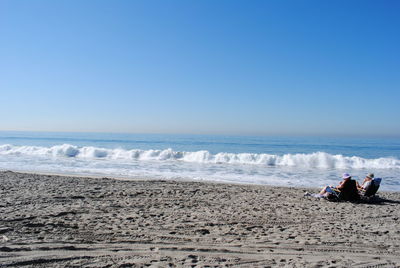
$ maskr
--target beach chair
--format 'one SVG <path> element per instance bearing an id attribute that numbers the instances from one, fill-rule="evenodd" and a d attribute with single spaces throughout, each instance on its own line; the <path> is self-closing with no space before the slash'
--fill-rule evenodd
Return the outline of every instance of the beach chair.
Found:
<path id="1" fill-rule="evenodd" d="M 371 182 L 367 187 L 366 189 L 361 192 L 361 195 L 364 197 L 371 198 L 375 196 L 380 186 L 380 184 L 382 180 L 381 178 L 374 178 Z"/>
<path id="2" fill-rule="evenodd" d="M 351 179 L 345 183 L 340 191 L 339 196 L 339 201 L 346 201 L 355 202 L 360 200 L 360 195 L 357 188 L 356 181 Z"/>
<path id="3" fill-rule="evenodd" d="M 329 201 L 337 202 L 340 201 L 340 190 L 339 190 L 335 188 L 327 187 L 326 191 L 329 193 L 325 198 Z"/>

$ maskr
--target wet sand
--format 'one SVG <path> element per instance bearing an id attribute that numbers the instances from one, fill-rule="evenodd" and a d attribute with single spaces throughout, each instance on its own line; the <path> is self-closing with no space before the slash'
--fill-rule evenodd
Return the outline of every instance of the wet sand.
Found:
<path id="1" fill-rule="evenodd" d="M 318 191 L 314 189 L 271 187 L 267 186 L 167 181 L 127 181 L 104 178 L 93 178 L 0 172 L 0 267 L 400 267 L 400 193 L 379 192 L 379 199 L 374 203 L 355 204 L 346 202 L 335 203 L 303 196 L 305 191 Z"/>

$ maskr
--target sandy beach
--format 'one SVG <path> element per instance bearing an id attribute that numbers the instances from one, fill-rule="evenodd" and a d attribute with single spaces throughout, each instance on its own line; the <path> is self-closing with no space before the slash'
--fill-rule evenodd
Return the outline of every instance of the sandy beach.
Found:
<path id="1" fill-rule="evenodd" d="M 380 199 L 374 203 L 355 204 L 346 202 L 336 203 L 303 196 L 305 191 L 317 192 L 317 189 L 287 188 L 252 185 L 239 185 L 195 182 L 160 181 L 126 181 L 107 178 L 91 178 L 6 172 L 0 172 L 0 267 L 400 267 L 400 192 L 379 192 Z"/>

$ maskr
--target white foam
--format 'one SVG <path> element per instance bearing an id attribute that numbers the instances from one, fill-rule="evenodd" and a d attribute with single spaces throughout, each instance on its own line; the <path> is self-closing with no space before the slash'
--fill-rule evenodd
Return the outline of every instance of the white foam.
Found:
<path id="1" fill-rule="evenodd" d="M 0 155 L 29 156 L 60 157 L 82 159 L 98 159 L 132 161 L 153 161 L 162 162 L 169 161 L 208 164 L 252 165 L 263 166 L 297 167 L 308 168 L 335 169 L 400 169 L 400 160 L 395 158 L 388 157 L 384 158 L 369 159 L 353 156 L 334 155 L 323 152 L 318 152 L 307 154 L 286 154 L 282 155 L 241 153 L 237 154 L 220 152 L 221 153 L 213 154 L 207 151 L 185 152 L 173 151 L 172 149 L 160 150 L 141 150 L 137 149 L 127 150 L 119 148 L 117 149 L 112 149 L 93 147 L 80 147 L 68 144 L 59 145 L 50 147 L 30 146 L 15 146 L 7 144 L 0 146 Z"/>

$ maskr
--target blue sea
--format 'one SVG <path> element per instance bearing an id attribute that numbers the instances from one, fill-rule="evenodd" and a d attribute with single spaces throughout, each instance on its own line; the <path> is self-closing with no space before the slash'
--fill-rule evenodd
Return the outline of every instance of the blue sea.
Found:
<path id="1" fill-rule="evenodd" d="M 279 137 L 196 135 L 127 134 L 97 133 L 5 132 L 0 132 L 0 170 L 26 171 L 33 172 L 105 176 L 138 179 L 163 179 L 209 181 L 274 185 L 279 186 L 296 186 L 319 187 L 326 185 L 336 185 L 340 180 L 341 174 L 345 172 L 352 174 L 354 178 L 362 181 L 366 174 L 371 172 L 383 179 L 381 190 L 400 191 L 400 139 L 383 139 L 308 137 Z"/>

